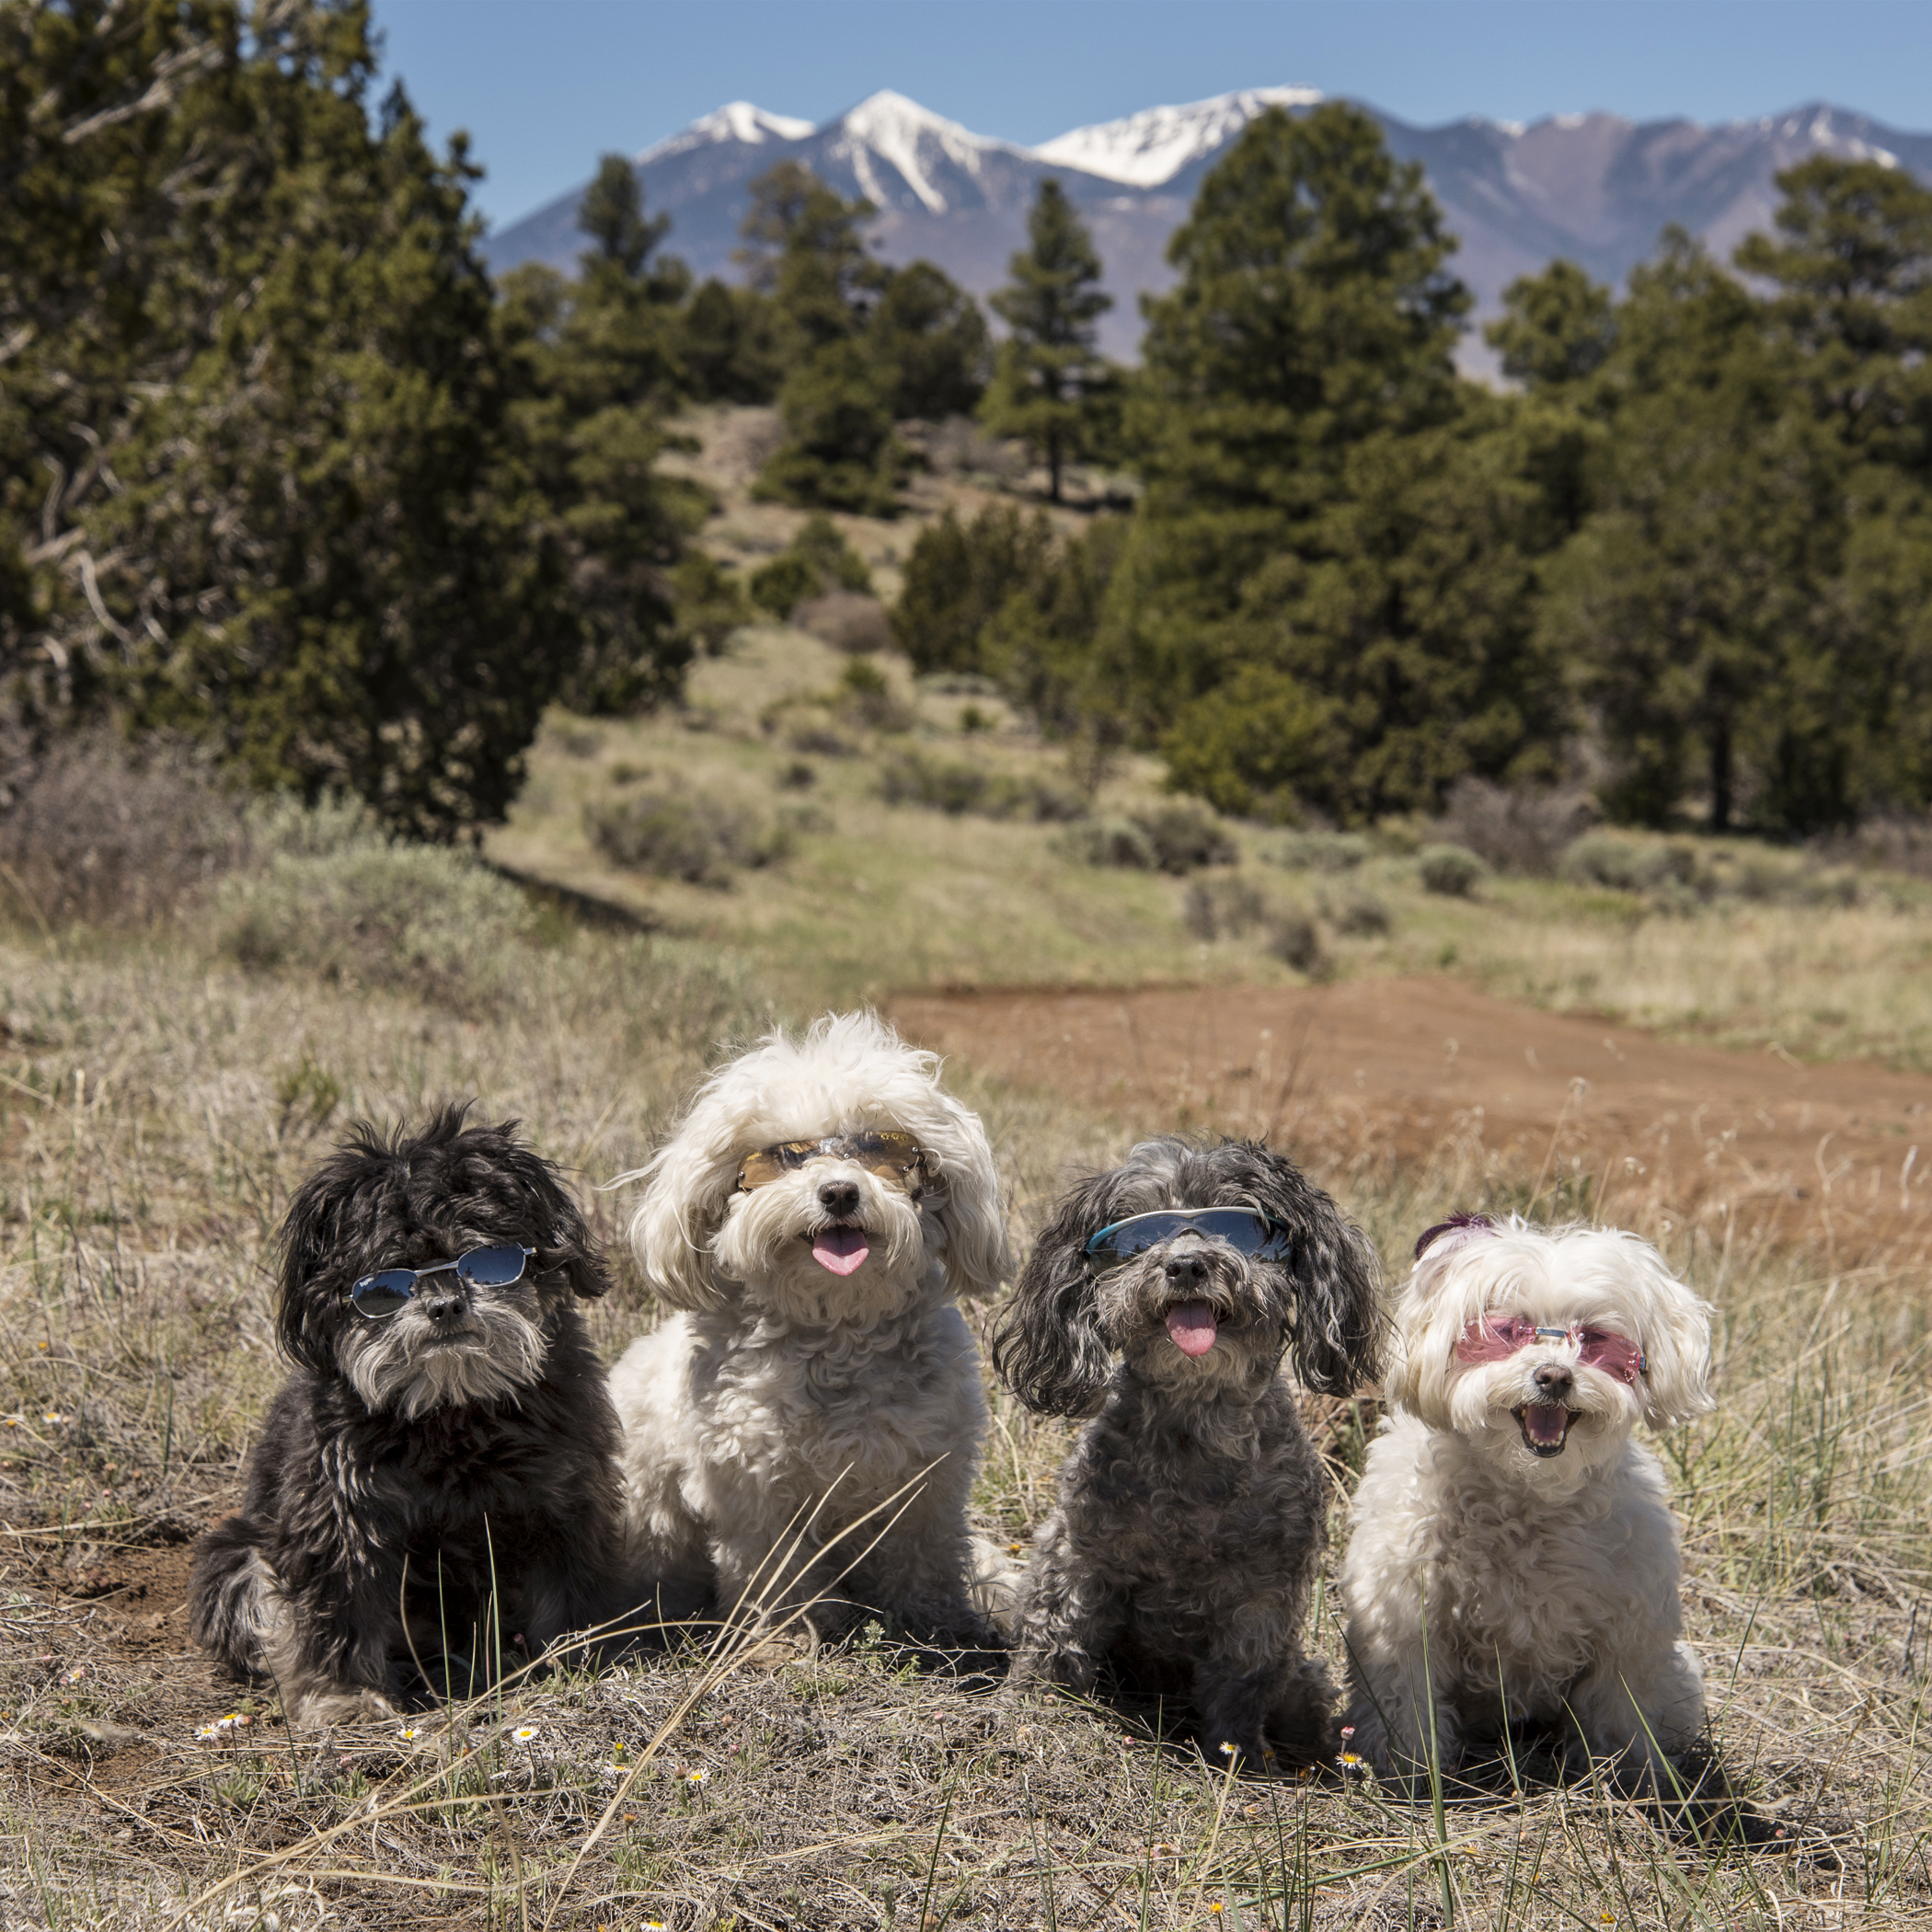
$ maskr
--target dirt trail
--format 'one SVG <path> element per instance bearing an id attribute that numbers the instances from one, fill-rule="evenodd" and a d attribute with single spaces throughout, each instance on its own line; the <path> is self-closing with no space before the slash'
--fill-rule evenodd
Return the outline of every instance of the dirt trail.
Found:
<path id="1" fill-rule="evenodd" d="M 1397 1163 L 1478 1152 L 1488 1170 L 1535 1175 L 1558 1168 L 1593 1177 L 1596 1212 L 1630 1219 L 1638 1206 L 1779 1229 L 1894 1246 L 1899 1237 L 1931 1234 L 1932 1081 L 1853 1063 L 1805 1066 L 1773 1050 L 1750 1053 L 1672 1042 L 1623 1025 L 1507 1006 L 1448 978 L 1370 978 L 1325 988 L 1177 991 L 1018 991 L 903 995 L 890 1007 L 906 1035 L 1000 1078 L 1144 1127 L 1178 1126 L 1271 1135 L 1284 1145 L 1376 1151 Z"/>

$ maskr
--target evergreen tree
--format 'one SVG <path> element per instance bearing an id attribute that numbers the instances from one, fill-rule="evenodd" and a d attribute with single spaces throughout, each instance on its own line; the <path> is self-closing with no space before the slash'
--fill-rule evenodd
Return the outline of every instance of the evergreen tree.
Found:
<path id="1" fill-rule="evenodd" d="M 401 829 L 446 835 L 505 810 L 550 684 L 555 640 L 567 623 L 562 571 L 506 421 L 506 387 L 466 191 L 472 174 L 460 144 L 438 163 L 399 90 L 372 128 L 366 94 L 375 72 L 364 5 L 306 0 L 247 13 L 226 0 L 75 0 L 72 6 L 0 11 L 0 342 L 13 343 L 5 427 L 5 516 L 30 535 L 31 619 L 13 631 L 26 661 L 61 668 L 12 687 L 12 703 L 39 730 L 86 703 L 115 705 L 132 724 L 182 727 L 208 737 L 256 783 L 356 791 Z"/>
<path id="2" fill-rule="evenodd" d="M 1533 391 L 1559 388 L 1581 382 L 1601 368 L 1616 343 L 1616 318 L 1611 293 L 1570 261 L 1558 258 L 1537 275 L 1517 278 L 1504 292 L 1504 316 L 1484 327 L 1485 340 L 1501 353 L 1503 373 Z"/>
<path id="3" fill-rule="evenodd" d="M 989 505 L 969 524 L 962 524 L 950 506 L 917 537 L 906 562 L 903 588 L 891 619 L 895 638 L 917 672 L 983 673 L 990 669 L 982 655 L 982 632 L 1015 593 L 1033 586 L 1046 568 L 1052 537 L 1043 515 L 1026 521 L 1016 505 Z"/>
<path id="4" fill-rule="evenodd" d="M 893 372 L 891 407 L 894 419 L 935 420 L 972 411 L 985 388 L 989 347 L 984 319 L 972 297 L 934 264 L 919 260 L 891 273 L 870 318 L 867 335 L 876 355 Z"/>
<path id="5" fill-rule="evenodd" d="M 788 369 L 778 399 L 786 428 L 785 440 L 762 469 L 753 494 L 799 505 L 891 516 L 908 459 L 892 429 L 895 375 L 860 339 L 890 276 L 865 250 L 858 228 L 874 212 L 866 201 L 846 201 L 798 162 L 787 160 L 751 185 L 752 205 L 741 230 L 751 246 L 743 254 L 755 290 L 767 296 L 779 321 L 781 352 Z"/>
<path id="6" fill-rule="evenodd" d="M 982 418 L 992 431 L 1026 441 L 1048 465 L 1052 501 L 1061 501 L 1064 465 L 1092 453 L 1103 443 L 1114 383 L 1112 372 L 1098 354 L 1096 322 L 1114 303 L 1098 286 L 1103 271 L 1087 229 L 1055 177 L 1041 179 L 1029 219 L 1029 248 L 1009 258 L 1010 284 L 991 295 L 990 305 L 1009 330 L 996 355 L 994 379 L 982 406 Z"/>
<path id="7" fill-rule="evenodd" d="M 1767 339 L 1763 306 L 1681 232 L 1669 233 L 1656 260 L 1633 272 L 1614 354 L 1601 372 L 1613 431 L 1603 443 L 1595 490 L 1600 503 L 1554 567 L 1542 631 L 1547 643 L 1571 659 L 1618 771 L 1605 799 L 1616 816 L 1664 824 L 1690 788 L 1702 789 L 1712 830 L 1730 829 L 1748 795 L 1761 822 L 1804 831 L 1842 821 L 1850 811 L 1846 726 L 1856 707 L 1856 680 L 1831 671 L 1846 642 L 1834 584 L 1842 564 L 1844 468 L 1833 438 L 1791 403 L 1798 370 Z"/>

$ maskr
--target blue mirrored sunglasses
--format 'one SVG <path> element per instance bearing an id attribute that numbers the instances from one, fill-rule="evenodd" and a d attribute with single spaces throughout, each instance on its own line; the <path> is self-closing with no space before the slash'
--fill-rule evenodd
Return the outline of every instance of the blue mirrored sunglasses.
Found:
<path id="1" fill-rule="evenodd" d="M 472 1289 L 500 1288 L 512 1284 L 523 1277 L 526 1263 L 538 1250 L 516 1243 L 478 1247 L 450 1261 L 430 1264 L 420 1269 L 399 1268 L 382 1271 L 359 1279 L 351 1290 L 351 1299 L 359 1315 L 377 1320 L 395 1316 L 416 1294 L 419 1282 L 423 1277 L 452 1271 Z"/>
<path id="2" fill-rule="evenodd" d="M 1233 1208 L 1162 1210 L 1133 1216 L 1101 1229 L 1088 1239 L 1085 1251 L 1090 1271 L 1101 1273 L 1121 1265 L 1188 1231 L 1226 1243 L 1249 1259 L 1272 1262 L 1286 1261 L 1293 1253 L 1293 1236 L 1287 1225 L 1256 1212 Z"/>

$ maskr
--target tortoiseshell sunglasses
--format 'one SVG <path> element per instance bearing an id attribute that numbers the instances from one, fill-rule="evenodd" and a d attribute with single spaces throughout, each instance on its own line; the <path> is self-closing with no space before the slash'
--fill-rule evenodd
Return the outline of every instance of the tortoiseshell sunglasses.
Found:
<path id="1" fill-rule="evenodd" d="M 783 1142 L 746 1156 L 738 1174 L 737 1190 L 747 1192 L 771 1183 L 818 1157 L 837 1157 L 853 1161 L 870 1173 L 908 1192 L 914 1192 L 924 1175 L 924 1155 L 915 1136 L 903 1131 L 880 1131 Z"/>

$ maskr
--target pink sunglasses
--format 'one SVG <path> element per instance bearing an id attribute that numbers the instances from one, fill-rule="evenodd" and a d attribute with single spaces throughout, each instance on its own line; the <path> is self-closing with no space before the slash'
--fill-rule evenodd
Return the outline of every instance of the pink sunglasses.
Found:
<path id="1" fill-rule="evenodd" d="M 1486 1316 L 1466 1326 L 1454 1349 L 1456 1361 L 1468 1363 L 1503 1360 L 1538 1341 L 1566 1342 L 1579 1347 L 1581 1364 L 1599 1370 L 1628 1386 L 1648 1372 L 1647 1359 L 1638 1344 L 1612 1331 L 1579 1324 L 1565 1328 L 1541 1327 L 1520 1316 L 1502 1317 Z"/>

